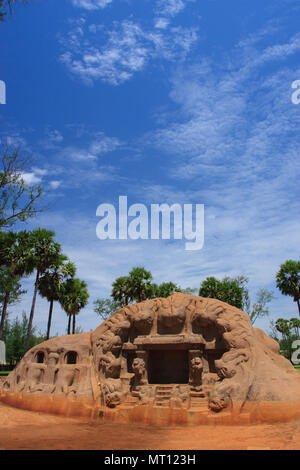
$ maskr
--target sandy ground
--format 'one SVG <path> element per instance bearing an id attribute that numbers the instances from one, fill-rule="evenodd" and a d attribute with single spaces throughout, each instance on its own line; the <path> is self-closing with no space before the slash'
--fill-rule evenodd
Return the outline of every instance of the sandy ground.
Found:
<path id="1" fill-rule="evenodd" d="M 106 423 L 93 423 L 83 420 L 49 415 L 13 408 L 0 402 L 0 448 L 10 450 L 52 450 L 56 449 L 61 450 L 164 450 L 241 450 L 258 449 L 283 450 L 300 450 L 300 422 L 267 425 L 235 426 L 198 426 L 166 428 L 147 425 Z"/>

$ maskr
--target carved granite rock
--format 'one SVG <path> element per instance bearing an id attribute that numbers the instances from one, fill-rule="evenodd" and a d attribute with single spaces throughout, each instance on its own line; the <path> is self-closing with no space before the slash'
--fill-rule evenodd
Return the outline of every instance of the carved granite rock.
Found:
<path id="1" fill-rule="evenodd" d="M 218 300 L 177 293 L 165 299 L 158 298 L 121 308 L 91 333 L 64 336 L 46 341 L 28 351 L 15 369 L 2 384 L 0 391 L 7 393 L 43 394 L 52 396 L 61 395 L 67 397 L 88 397 L 97 402 L 101 400 L 109 409 L 130 403 L 134 405 L 144 404 L 197 410 L 201 405 L 214 412 L 221 412 L 225 409 L 242 409 L 246 402 L 300 400 L 300 375 L 287 360 L 279 354 L 279 345 L 261 330 L 253 328 L 248 315 L 240 310 Z"/>

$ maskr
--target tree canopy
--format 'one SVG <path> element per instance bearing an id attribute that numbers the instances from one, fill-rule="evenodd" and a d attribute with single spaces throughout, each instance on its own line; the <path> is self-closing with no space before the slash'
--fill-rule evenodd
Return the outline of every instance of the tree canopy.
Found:
<path id="1" fill-rule="evenodd" d="M 57 258 L 56 263 L 54 266 L 49 267 L 39 279 L 38 286 L 39 293 L 42 297 L 46 298 L 49 302 L 49 309 L 47 329 L 46 339 L 49 339 L 50 335 L 50 331 L 52 319 L 53 307 L 54 301 L 59 301 L 61 293 L 61 287 L 63 280 L 74 276 L 76 272 L 76 268 L 74 264 L 70 262 L 66 256 L 60 253 Z"/>
<path id="2" fill-rule="evenodd" d="M 291 296 L 296 303 L 297 303 L 299 316 L 300 316 L 300 261 L 287 260 L 286 262 L 281 265 L 279 270 L 276 275 L 276 283 L 277 287 L 283 295 Z"/>
<path id="3" fill-rule="evenodd" d="M 246 286 L 248 282 L 247 278 L 243 276 L 239 276 L 235 278 L 224 277 L 223 280 L 219 280 L 214 277 L 209 277 L 204 280 L 201 285 L 199 291 L 199 296 L 218 299 L 244 311 L 248 314 L 253 325 L 257 319 L 268 315 L 269 311 L 266 305 L 273 299 L 273 293 L 264 288 L 259 289 L 256 295 L 256 300 L 251 306 L 251 303 L 248 290 Z"/>
<path id="4" fill-rule="evenodd" d="M 5 149 L 1 158 L 0 177 L 0 229 L 10 227 L 19 221 L 25 221 L 42 210 L 37 208 L 36 204 L 42 193 L 42 187 L 38 185 L 26 183 L 24 176 L 28 170 L 30 163 L 29 159 L 21 157 L 18 150 L 13 150 Z"/>
<path id="5" fill-rule="evenodd" d="M 225 277 L 221 280 L 219 280 L 214 277 L 209 277 L 204 280 L 201 284 L 199 291 L 199 296 L 217 299 L 230 304 L 242 310 L 247 300 L 247 296 L 248 292 L 245 288 L 245 283 L 249 280 L 241 276 L 242 277 L 234 278 Z"/>
<path id="6" fill-rule="evenodd" d="M 89 294 L 86 283 L 77 278 L 70 278 L 61 284 L 61 288 L 59 298 L 60 304 L 67 314 L 69 319 L 68 324 L 68 334 L 71 334 L 71 318 L 73 318 L 73 322 L 72 333 L 75 335 L 75 328 L 76 316 L 82 308 L 86 306 L 89 298 Z"/>
<path id="7" fill-rule="evenodd" d="M 18 1 L 28 2 L 26 1 L 28 0 L 0 0 L 0 21 L 4 21 L 5 20 L 8 13 L 12 13 L 12 9 L 13 5 L 14 4 Z"/>
<path id="8" fill-rule="evenodd" d="M 6 347 L 6 359 L 7 363 L 14 364 L 18 362 L 22 358 L 24 354 L 26 339 L 28 328 L 28 318 L 24 311 L 21 316 L 21 320 L 17 317 L 11 321 L 8 315 L 4 324 L 3 335 L 3 339 L 5 343 Z M 44 341 L 45 337 L 41 334 L 37 334 L 35 328 L 32 328 L 32 334 L 30 338 L 29 346 L 30 348 Z"/>
<path id="9" fill-rule="evenodd" d="M 182 289 L 173 282 L 165 282 L 158 284 L 152 282 L 153 278 L 151 272 L 142 267 L 134 267 L 127 276 L 118 277 L 112 284 L 112 289 L 110 298 L 101 298 L 94 301 L 94 311 L 104 320 L 107 318 L 124 305 L 127 305 L 133 302 L 139 302 L 157 297 L 167 297 L 171 295 L 175 292 L 179 292 L 191 294 L 197 290 L 190 288 Z"/>

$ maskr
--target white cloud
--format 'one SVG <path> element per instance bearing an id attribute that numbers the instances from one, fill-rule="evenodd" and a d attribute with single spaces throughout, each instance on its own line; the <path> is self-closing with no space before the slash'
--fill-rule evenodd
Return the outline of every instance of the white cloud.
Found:
<path id="1" fill-rule="evenodd" d="M 118 85 L 130 79 L 135 73 L 144 69 L 150 60 L 154 59 L 177 60 L 184 59 L 197 39 L 197 31 L 193 28 L 174 27 L 167 31 L 161 28 L 150 30 L 143 29 L 139 24 L 128 20 L 114 23 L 114 28 L 109 31 L 99 31 L 105 37 L 89 41 L 86 35 L 84 42 L 82 38 L 83 34 L 82 27 L 73 29 L 63 43 L 66 50 L 59 58 L 72 73 L 79 76 L 85 83 L 90 84 L 99 79 L 114 85 Z"/>
<path id="2" fill-rule="evenodd" d="M 61 153 L 65 158 L 69 158 L 75 161 L 97 161 L 98 157 L 102 156 L 108 153 L 112 152 L 120 147 L 122 143 L 118 138 L 114 137 L 110 137 L 106 136 L 103 132 L 95 132 L 93 136 L 92 140 L 83 147 L 79 145 L 67 146 L 62 149 Z"/>
<path id="3" fill-rule="evenodd" d="M 83 8 L 87 10 L 91 10 L 102 9 L 111 4 L 113 0 L 71 0 L 72 4 L 76 7 L 78 7 Z"/>
<path id="4" fill-rule="evenodd" d="M 25 183 L 28 185 L 40 184 L 42 181 L 43 176 L 47 174 L 47 171 L 42 169 L 35 168 L 32 172 L 25 172 L 21 174 L 21 176 Z"/>
<path id="5" fill-rule="evenodd" d="M 64 138 L 60 131 L 56 129 L 48 129 L 50 128 L 46 129 L 46 138 L 44 142 L 44 143 L 48 144 L 49 148 L 51 146 L 55 146 L 56 144 L 60 144 L 63 140 Z"/>
<path id="6" fill-rule="evenodd" d="M 3 142 L 3 144 L 9 147 L 11 147 L 18 148 L 24 150 L 26 147 L 27 149 L 27 144 L 24 138 L 17 132 L 11 132 L 10 135 L 2 136 L 0 142 Z"/>
<path id="7" fill-rule="evenodd" d="M 165 29 L 167 28 L 169 24 L 169 20 L 165 18 L 161 17 L 159 18 L 157 18 L 155 22 L 155 28 L 161 29 Z"/>
<path id="8" fill-rule="evenodd" d="M 50 181 L 49 184 L 52 190 L 53 188 L 54 190 L 58 188 L 61 184 L 61 181 L 53 180 L 54 181 Z"/>
<path id="9" fill-rule="evenodd" d="M 48 172 L 48 170 L 39 168 L 33 167 L 33 169 L 32 169 L 35 174 L 41 176 L 39 177 L 45 176 Z"/>
<path id="10" fill-rule="evenodd" d="M 300 46 L 299 39 L 297 35 L 285 44 L 266 47 L 262 50 L 251 49 L 251 60 L 247 57 L 248 47 L 241 43 L 226 61 L 212 64 L 209 60 L 203 60 L 200 64 L 187 67 L 176 73 L 171 79 L 172 86 L 170 97 L 178 106 L 175 119 L 168 117 L 168 125 L 158 129 L 154 136 L 150 134 L 149 143 L 155 143 L 160 148 L 182 160 L 182 164 L 176 165 L 174 173 L 176 177 L 189 178 L 213 172 L 223 175 L 227 164 L 235 165 L 235 175 L 251 174 L 254 168 L 257 174 L 266 171 L 288 171 L 288 161 L 294 160 L 295 142 L 291 137 L 299 128 L 299 114 L 296 106 L 291 105 L 290 94 L 290 85 L 297 71 L 290 68 L 279 69 L 273 68 L 270 73 L 260 73 L 262 66 L 271 61 L 276 68 L 279 57 L 282 61 L 289 54 L 295 53 Z M 279 156 L 274 158 L 274 152 Z"/>
<path id="11" fill-rule="evenodd" d="M 156 7 L 158 11 L 161 15 L 165 15 L 171 17 L 173 17 L 180 13 L 187 5 L 190 2 L 196 0 L 157 0 L 156 3 Z"/>

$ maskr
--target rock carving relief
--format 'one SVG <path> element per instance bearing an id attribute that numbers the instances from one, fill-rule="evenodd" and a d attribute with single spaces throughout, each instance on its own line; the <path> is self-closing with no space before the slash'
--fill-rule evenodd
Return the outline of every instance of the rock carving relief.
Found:
<path id="1" fill-rule="evenodd" d="M 24 357 L 4 382 L 0 391 L 34 394 L 41 393 L 71 397 L 89 397 L 97 401 L 102 397 L 107 407 L 114 408 L 128 404 L 162 406 L 197 410 L 201 407 L 209 412 L 221 412 L 225 409 L 241 410 L 245 401 L 300 399 L 300 375 L 279 353 L 277 345 L 260 330 L 253 328 L 248 315 L 240 310 L 220 301 L 184 294 L 176 293 L 168 298 L 158 298 L 121 308 L 92 332 L 54 338 L 32 348 Z"/>

